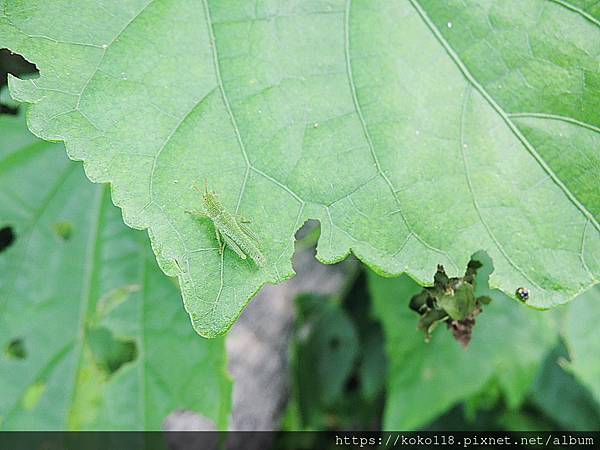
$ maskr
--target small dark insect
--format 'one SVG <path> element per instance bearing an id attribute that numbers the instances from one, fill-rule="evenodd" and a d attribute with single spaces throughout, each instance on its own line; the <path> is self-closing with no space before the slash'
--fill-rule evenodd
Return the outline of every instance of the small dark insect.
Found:
<path id="1" fill-rule="evenodd" d="M 529 298 L 529 291 L 528 289 L 523 287 L 519 287 L 516 291 L 516 295 L 518 299 L 524 302 L 526 302 Z"/>

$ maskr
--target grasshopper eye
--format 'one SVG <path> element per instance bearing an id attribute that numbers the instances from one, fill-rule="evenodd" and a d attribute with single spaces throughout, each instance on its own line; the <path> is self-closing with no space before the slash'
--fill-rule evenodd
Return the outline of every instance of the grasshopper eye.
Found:
<path id="1" fill-rule="evenodd" d="M 523 287 L 519 287 L 516 291 L 515 296 L 516 294 L 517 298 L 523 302 L 526 302 L 529 298 L 530 294 L 528 289 Z"/>

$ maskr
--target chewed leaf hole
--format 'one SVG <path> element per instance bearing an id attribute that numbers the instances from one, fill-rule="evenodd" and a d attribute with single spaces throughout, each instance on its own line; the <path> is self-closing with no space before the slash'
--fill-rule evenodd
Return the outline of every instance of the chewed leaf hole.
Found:
<path id="1" fill-rule="evenodd" d="M 0 254 L 14 244 L 16 236 L 12 227 L 7 226 L 0 229 Z"/>
<path id="2" fill-rule="evenodd" d="M 306 221 L 295 233 L 295 243 L 297 251 L 301 251 L 316 246 L 319 239 L 321 233 L 321 229 L 319 221 L 310 219 Z"/>
<path id="3" fill-rule="evenodd" d="M 39 74 L 37 67 L 33 64 L 29 62 L 20 55 L 14 53 L 7 49 L 0 49 L 0 114 L 17 114 L 18 110 L 18 103 L 11 99 L 5 86 L 7 82 L 7 75 L 9 73 L 22 78 L 37 78 Z"/>
<path id="4" fill-rule="evenodd" d="M 27 352 L 25 346 L 24 340 L 21 338 L 15 338 L 8 343 L 4 351 L 5 355 L 8 359 L 15 359 L 22 360 L 27 357 Z"/>
<path id="5" fill-rule="evenodd" d="M 334 351 L 338 350 L 341 344 L 341 342 L 340 340 L 336 335 L 329 340 L 329 346 L 330 350 Z"/>
<path id="6" fill-rule="evenodd" d="M 137 355 L 137 347 L 136 343 L 132 340 L 117 340 L 116 343 L 115 353 L 114 357 L 106 361 L 106 363 L 109 373 L 111 374 L 115 372 L 126 363 L 132 362 L 136 359 Z"/>
<path id="7" fill-rule="evenodd" d="M 74 228 L 72 223 L 64 221 L 65 222 L 58 222 L 53 225 L 53 229 L 57 236 L 63 240 L 66 241 L 72 237 Z"/>
<path id="8" fill-rule="evenodd" d="M 89 343 L 96 363 L 100 369 L 111 375 L 125 364 L 133 361 L 137 358 L 138 352 L 136 343 L 132 340 L 115 338 L 112 332 L 105 327 L 91 329 L 89 335 L 90 340 Z"/>
<path id="9" fill-rule="evenodd" d="M 345 393 L 346 392 L 355 392 L 359 390 L 361 386 L 361 382 L 359 378 L 356 374 L 351 375 L 346 381 L 344 388 Z"/>

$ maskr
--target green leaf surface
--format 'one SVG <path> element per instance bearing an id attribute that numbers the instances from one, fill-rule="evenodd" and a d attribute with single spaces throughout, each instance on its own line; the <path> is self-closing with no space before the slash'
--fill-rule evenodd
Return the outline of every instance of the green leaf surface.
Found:
<path id="1" fill-rule="evenodd" d="M 569 356 L 569 362 L 565 362 L 565 368 L 573 373 L 592 393 L 600 406 L 600 288 L 595 287 L 578 297 L 576 301 L 571 304 L 566 315 L 563 333 Z"/>
<path id="2" fill-rule="evenodd" d="M 11 227 L 15 237 L 13 244 L 0 253 L 0 430 L 20 430 L 109 429 L 114 430 L 159 429 L 168 414 L 179 408 L 191 410 L 210 418 L 221 428 L 225 427 L 230 408 L 231 385 L 226 372 L 226 355 L 223 339 L 208 341 L 197 336 L 189 325 L 189 320 L 182 307 L 176 285 L 162 274 L 157 266 L 145 236 L 124 226 L 118 209 L 111 204 L 107 185 L 92 185 L 85 178 L 80 164 L 67 160 L 62 145 L 39 141 L 26 130 L 24 117 L 4 116 L 0 117 L 0 228 Z M 67 223 L 70 233 L 63 233 Z"/>
<path id="3" fill-rule="evenodd" d="M 391 275 L 405 272 L 424 283 L 438 263 L 444 264 L 450 276 L 460 276 L 471 254 L 485 249 L 497 266 L 490 283 L 512 295 L 519 286 L 530 289 L 530 306 L 544 308 L 566 302 L 596 282 L 600 271 L 600 189 L 600 113 L 600 13 L 594 2 L 554 0 L 327 0 L 248 2 L 233 0 L 81 0 L 74 9 L 68 0 L 0 0 L 0 45 L 23 55 L 40 69 L 39 80 L 9 80 L 14 95 L 31 105 L 28 125 L 34 133 L 46 139 L 65 141 L 70 158 L 83 160 L 90 180 L 111 183 L 114 203 L 121 207 L 128 226 L 148 230 L 162 271 L 179 278 L 186 307 L 199 334 L 213 336 L 225 332 L 264 282 L 278 283 L 294 274 L 290 262 L 295 231 L 310 217 L 322 222 L 317 258 L 326 263 L 340 261 L 351 251 L 377 271 Z M 228 209 L 251 219 L 269 264 L 259 270 L 228 250 L 220 257 L 211 224 L 196 222 L 183 211 L 200 208 L 200 199 L 192 186 L 206 178 Z"/>
<path id="4" fill-rule="evenodd" d="M 465 351 L 443 324 L 434 331 L 431 342 L 425 344 L 422 332 L 417 330 L 418 315 L 408 308 L 408 301 L 414 295 L 420 292 L 422 288 L 405 275 L 397 279 L 384 279 L 370 272 L 369 284 L 374 306 L 374 313 L 382 322 L 386 339 L 386 350 L 389 362 L 386 405 L 384 419 L 384 429 L 415 429 L 421 427 L 457 403 L 484 392 L 491 386 L 500 387 L 510 407 L 518 406 L 533 383 L 537 370 L 545 355 L 555 342 L 557 333 L 551 317 L 519 306 L 497 291 L 485 292 L 494 300 L 484 307 L 482 313 L 478 316 L 471 343 Z"/>

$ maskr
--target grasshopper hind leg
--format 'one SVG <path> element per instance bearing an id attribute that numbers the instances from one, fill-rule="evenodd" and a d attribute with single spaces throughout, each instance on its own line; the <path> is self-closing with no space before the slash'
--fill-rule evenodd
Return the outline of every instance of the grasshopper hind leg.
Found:
<path id="1" fill-rule="evenodd" d="M 258 243 L 259 240 L 257 236 L 247 225 L 247 224 L 251 223 L 251 220 L 247 219 L 240 215 L 238 215 L 237 218 L 237 223 L 240 228 L 245 234 Z"/>
<path id="2" fill-rule="evenodd" d="M 243 232 L 246 234 L 256 242 L 257 242 L 258 244 L 259 240 L 256 234 L 248 227 L 243 223 L 239 223 L 239 225 Z"/>
<path id="3" fill-rule="evenodd" d="M 224 234 L 222 235 L 224 240 L 224 241 L 241 259 L 246 260 L 247 256 L 239 246 L 230 238 L 226 235 Z"/>
<path id="4" fill-rule="evenodd" d="M 217 227 L 215 225 L 215 235 L 218 243 L 219 251 L 220 254 L 223 254 L 225 243 L 222 238 L 222 236 Z"/>

